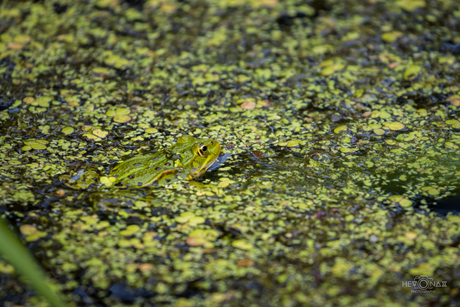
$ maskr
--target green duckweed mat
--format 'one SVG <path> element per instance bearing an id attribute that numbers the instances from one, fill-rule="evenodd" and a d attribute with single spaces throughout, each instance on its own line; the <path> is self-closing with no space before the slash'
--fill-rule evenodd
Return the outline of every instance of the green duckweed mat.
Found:
<path id="1" fill-rule="evenodd" d="M 71 306 L 269 306 L 334 305 L 379 306 L 460 305 L 460 251 L 460 198 L 460 83 L 460 6 L 456 1 L 400 0 L 333 1 L 223 0 L 167 0 L 127 1 L 120 0 L 50 1 L 2 1 L 0 10 L 0 211 L 43 267 Z M 220 168 L 201 177 L 198 187 L 179 181 L 163 187 L 126 190 L 95 184 L 92 189 L 75 190 L 59 182 L 77 169 L 91 166 L 99 175 L 106 175 L 115 162 L 141 153 L 170 146 L 182 134 L 218 140 L 230 158 Z M 46 304 L 26 287 L 9 263 L 0 260 L 0 303 L 5 306 L 36 306 Z"/>

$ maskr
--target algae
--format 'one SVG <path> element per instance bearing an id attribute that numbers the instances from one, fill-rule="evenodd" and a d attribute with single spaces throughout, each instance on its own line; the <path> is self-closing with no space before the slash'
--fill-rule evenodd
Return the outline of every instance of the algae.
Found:
<path id="1" fill-rule="evenodd" d="M 3 217 L 22 233 L 24 241 L 71 305 L 173 305 L 177 306 L 264 305 L 398 305 L 459 304 L 459 208 L 438 215 L 435 204 L 460 193 L 459 58 L 454 45 L 460 43 L 460 7 L 455 1 L 324 1 L 160 1 L 91 0 L 87 1 L 7 1 L 0 4 L 0 206 Z M 182 134 L 218 140 L 230 157 L 218 170 L 208 173 L 196 187 L 183 182 L 157 189 L 123 190 L 101 187 L 95 191 L 67 189 L 58 179 L 85 165 L 105 175 L 115 162 L 136 154 L 170 146 Z M 1 304 L 37 306 L 40 302 L 11 270 L 2 265 Z M 448 284 L 429 293 L 413 293 L 404 283 L 422 275 Z"/>

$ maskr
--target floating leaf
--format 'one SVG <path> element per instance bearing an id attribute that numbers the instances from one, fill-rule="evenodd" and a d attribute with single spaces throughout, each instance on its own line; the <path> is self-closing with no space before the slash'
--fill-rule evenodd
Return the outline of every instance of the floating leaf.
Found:
<path id="1" fill-rule="evenodd" d="M 83 136 L 96 141 L 100 141 L 102 139 L 98 137 L 91 133 L 84 133 Z"/>
<path id="2" fill-rule="evenodd" d="M 8 48 L 12 50 L 21 50 L 24 46 L 25 45 L 17 42 L 9 42 L 8 44 Z"/>
<path id="3" fill-rule="evenodd" d="M 37 231 L 36 227 L 32 225 L 26 224 L 20 226 L 20 230 L 23 235 L 26 236 L 30 235 Z"/>
<path id="4" fill-rule="evenodd" d="M 30 146 L 32 150 L 33 149 L 38 150 L 43 150 L 47 148 L 46 145 L 48 142 L 49 141 L 41 140 L 29 140 L 25 142 L 25 144 Z"/>
<path id="5" fill-rule="evenodd" d="M 186 244 L 190 246 L 195 247 L 201 246 L 209 242 L 205 239 L 201 237 L 195 236 L 191 236 L 186 239 Z"/>
<path id="6" fill-rule="evenodd" d="M 223 188 L 227 187 L 231 184 L 236 183 L 236 181 L 232 180 L 231 180 L 228 178 L 220 178 L 220 182 L 221 181 L 218 185 L 218 186 Z"/>
<path id="7" fill-rule="evenodd" d="M 113 117 L 113 121 L 117 122 L 118 123 L 126 123 L 130 121 L 131 121 L 132 118 L 128 115 L 117 115 Z"/>
<path id="8" fill-rule="evenodd" d="M 37 105 L 43 107 L 49 107 L 50 105 L 50 103 L 53 99 L 53 97 L 47 96 L 40 96 L 42 97 L 38 97 L 35 102 L 36 104 Z"/>
<path id="9" fill-rule="evenodd" d="M 148 133 L 152 134 L 158 132 L 158 129 L 154 128 L 149 128 L 144 131 L 147 133 Z"/>
<path id="10" fill-rule="evenodd" d="M 141 272 L 151 272 L 153 269 L 154 268 L 152 264 L 148 263 L 142 263 L 144 264 L 140 264 L 138 268 Z"/>
<path id="11" fill-rule="evenodd" d="M 391 117 L 392 115 L 389 113 L 385 111 L 380 111 L 379 117 L 383 119 L 387 119 Z"/>
<path id="12" fill-rule="evenodd" d="M 118 108 L 114 110 L 108 110 L 106 113 L 107 116 L 111 116 L 115 117 L 112 119 L 116 122 L 121 123 L 125 123 L 129 122 L 132 118 L 126 114 L 130 114 L 130 109 L 126 108 Z"/>
<path id="13" fill-rule="evenodd" d="M 14 267 L 8 264 L 0 264 L 0 272 L 6 274 L 11 274 L 15 272 L 15 271 Z"/>
<path id="14" fill-rule="evenodd" d="M 227 181 L 222 181 L 224 182 L 220 182 L 218 185 L 218 187 L 225 188 L 229 186 L 231 184 Z"/>
<path id="15" fill-rule="evenodd" d="M 129 108 L 117 108 L 115 111 L 116 115 L 126 115 L 131 113 L 129 112 L 131 112 Z"/>
<path id="16" fill-rule="evenodd" d="M 406 236 L 408 239 L 413 240 L 417 238 L 417 233 L 413 232 L 407 232 L 403 235 Z"/>
<path id="17" fill-rule="evenodd" d="M 22 44 L 26 44 L 30 42 L 31 41 L 31 37 L 29 35 L 23 34 L 19 34 L 14 37 L 14 42 Z"/>
<path id="18" fill-rule="evenodd" d="M 400 204 L 400 206 L 404 207 L 408 207 L 412 205 L 412 201 L 411 201 L 407 199 L 402 195 L 394 195 L 387 198 L 390 200 Z"/>
<path id="19" fill-rule="evenodd" d="M 92 69 L 92 72 L 96 74 L 100 74 L 108 76 L 112 74 L 110 69 L 105 67 L 96 67 Z"/>
<path id="20" fill-rule="evenodd" d="M 324 68 L 323 69 L 321 72 L 322 75 L 327 76 L 332 74 L 336 71 L 335 67 L 331 65 L 332 66 L 328 66 Z"/>
<path id="21" fill-rule="evenodd" d="M 417 65 L 411 65 L 407 67 L 405 72 L 404 75 L 404 79 L 409 80 L 415 79 L 417 77 L 421 70 L 421 67 Z"/>
<path id="22" fill-rule="evenodd" d="M 35 98 L 33 97 L 25 97 L 23 100 L 24 103 L 29 104 L 36 105 L 35 102 Z"/>
<path id="23" fill-rule="evenodd" d="M 389 122 L 391 123 L 386 123 L 385 126 L 387 126 L 390 130 L 397 131 L 401 130 L 405 128 L 405 125 L 399 122 Z"/>
<path id="24" fill-rule="evenodd" d="M 175 221 L 179 223 L 187 223 L 192 217 L 196 217 L 195 216 L 192 212 L 183 212 L 180 216 L 175 218 Z"/>
<path id="25" fill-rule="evenodd" d="M 21 225 L 20 228 L 21 233 L 25 236 L 26 241 L 31 242 L 35 241 L 45 236 L 46 236 L 46 232 L 39 231 L 35 226 L 26 224 L 25 225 Z"/>
<path id="26" fill-rule="evenodd" d="M 389 145 L 394 145 L 398 143 L 394 140 L 392 139 L 391 139 L 389 140 L 384 141 Z"/>
<path id="27" fill-rule="evenodd" d="M 395 42 L 397 39 L 403 35 L 403 33 L 398 31 L 392 31 L 394 32 L 389 32 L 382 34 L 382 40 L 389 43 Z"/>
<path id="28" fill-rule="evenodd" d="M 252 100 L 247 100 L 249 101 L 246 101 L 241 104 L 241 108 L 248 110 L 251 110 L 255 108 L 256 106 L 256 102 Z"/>
<path id="29" fill-rule="evenodd" d="M 338 59 L 329 59 L 320 63 L 320 67 L 323 67 L 321 74 L 325 76 L 328 76 L 332 74 L 337 71 L 341 70 L 345 67 L 345 63 L 342 60 Z"/>
<path id="30" fill-rule="evenodd" d="M 136 225 L 128 225 L 125 230 L 120 231 L 119 234 L 122 236 L 130 236 L 140 231 L 140 226 Z"/>
<path id="31" fill-rule="evenodd" d="M 250 267 L 254 265 L 254 261 L 250 259 L 241 259 L 236 262 L 236 263 L 238 266 L 245 267 Z"/>
<path id="32" fill-rule="evenodd" d="M 393 69 L 401 65 L 401 63 L 397 62 L 393 62 L 388 64 L 388 68 Z"/>
<path id="33" fill-rule="evenodd" d="M 354 148 L 340 148 L 340 151 L 344 153 L 352 153 L 357 151 L 360 149 Z"/>
<path id="34" fill-rule="evenodd" d="M 459 121 L 455 119 L 450 119 L 452 120 L 447 120 L 446 123 L 447 124 L 452 126 L 452 128 L 459 129 L 460 127 L 460 121 Z"/>
<path id="35" fill-rule="evenodd" d="M 108 134 L 108 132 L 100 129 L 94 129 L 92 133 L 100 138 L 105 138 Z"/>
<path id="36" fill-rule="evenodd" d="M 296 140 L 292 140 L 288 142 L 287 142 L 286 146 L 289 147 L 295 147 L 299 146 L 300 142 Z"/>
<path id="37" fill-rule="evenodd" d="M 399 201 L 399 203 L 401 206 L 402 207 L 408 207 L 412 206 L 413 203 L 411 203 L 413 202 L 407 199 L 403 199 Z"/>
<path id="38" fill-rule="evenodd" d="M 399 0 L 397 1 L 396 1 L 395 5 L 401 8 L 406 11 L 411 12 L 419 8 L 421 8 L 425 7 L 426 4 L 424 0 Z"/>
<path id="39" fill-rule="evenodd" d="M 455 96 L 451 96 L 446 99 L 446 101 L 450 102 L 453 105 L 457 107 L 460 107 L 460 96 L 458 95 L 453 95 Z"/>
<path id="40" fill-rule="evenodd" d="M 101 183 L 105 185 L 106 187 L 110 187 L 116 180 L 116 178 L 112 176 L 109 177 L 103 176 L 101 177 L 99 178 L 101 179 L 99 179 Z"/>
<path id="41" fill-rule="evenodd" d="M 418 109 L 417 112 L 420 116 L 428 116 L 428 113 L 426 109 Z"/>
<path id="42" fill-rule="evenodd" d="M 104 60 L 104 61 L 106 64 L 114 67 L 119 69 L 123 69 L 127 68 L 130 64 L 130 61 L 117 55 L 113 54 Z"/>
<path id="43" fill-rule="evenodd" d="M 265 100 L 258 100 L 256 106 L 257 107 L 263 107 L 268 108 L 273 106 L 273 104 L 269 102 L 271 101 Z"/>
<path id="44" fill-rule="evenodd" d="M 74 96 L 69 96 L 65 98 L 65 99 L 69 106 L 77 107 L 80 106 L 80 97 L 77 95 L 72 95 Z"/>
<path id="45" fill-rule="evenodd" d="M 44 126 L 39 126 L 39 128 L 43 134 L 48 134 L 49 132 L 50 126 L 48 125 L 42 125 Z"/>
<path id="46" fill-rule="evenodd" d="M 409 270 L 409 273 L 415 276 L 420 275 L 422 275 L 431 276 L 436 268 L 431 264 L 427 262 L 423 262 L 425 263 L 420 263 L 418 266 L 413 268 Z"/>
<path id="47" fill-rule="evenodd" d="M 62 133 L 66 134 L 67 135 L 71 134 L 73 133 L 75 129 L 72 127 L 66 127 L 62 129 Z"/>
<path id="48" fill-rule="evenodd" d="M 240 239 L 241 240 L 236 240 L 232 242 L 232 246 L 236 248 L 238 248 L 244 250 L 250 250 L 254 248 L 254 246 L 246 240 Z"/>
<path id="49" fill-rule="evenodd" d="M 196 216 L 197 217 L 193 217 L 189 219 L 188 224 L 192 226 L 199 225 L 199 224 L 203 224 L 205 222 L 205 218 Z"/>
<path id="50" fill-rule="evenodd" d="M 334 129 L 334 133 L 338 134 L 339 133 L 343 131 L 346 131 L 348 129 L 346 125 L 341 125 L 343 126 L 339 126 Z"/>

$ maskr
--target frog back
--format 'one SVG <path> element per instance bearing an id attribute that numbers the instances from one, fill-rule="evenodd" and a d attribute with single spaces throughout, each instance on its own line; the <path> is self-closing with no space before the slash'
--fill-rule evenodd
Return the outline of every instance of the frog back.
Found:
<path id="1" fill-rule="evenodd" d="M 127 187 L 143 187 L 165 178 L 164 177 L 174 176 L 177 172 L 177 168 L 173 165 L 173 161 L 168 159 L 165 153 L 161 152 L 162 153 L 154 153 L 131 158 L 117 165 L 111 172 L 111 176 L 116 178 L 117 183 Z"/>

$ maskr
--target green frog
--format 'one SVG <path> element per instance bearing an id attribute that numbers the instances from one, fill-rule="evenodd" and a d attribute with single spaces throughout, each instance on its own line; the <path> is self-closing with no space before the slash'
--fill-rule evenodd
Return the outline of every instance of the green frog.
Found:
<path id="1" fill-rule="evenodd" d="M 108 177 L 101 177 L 100 181 L 105 183 L 106 186 L 115 185 L 123 187 L 136 188 L 145 187 L 154 184 L 164 185 L 180 178 L 187 180 L 193 180 L 204 174 L 208 169 L 215 169 L 219 162 L 219 157 L 221 150 L 220 144 L 216 140 L 210 139 L 206 140 L 198 139 L 188 135 L 184 135 L 179 138 L 175 144 L 164 150 L 154 153 L 149 153 L 142 155 L 133 157 L 118 164 L 112 169 Z M 78 170 L 67 182 L 66 185 L 75 188 L 83 188 L 88 187 L 97 176 L 94 169 Z"/>

